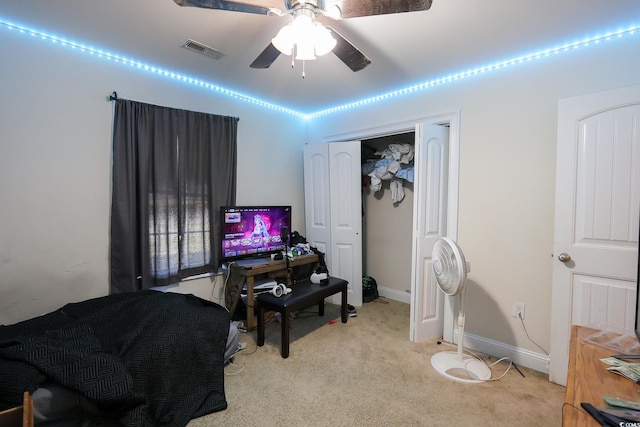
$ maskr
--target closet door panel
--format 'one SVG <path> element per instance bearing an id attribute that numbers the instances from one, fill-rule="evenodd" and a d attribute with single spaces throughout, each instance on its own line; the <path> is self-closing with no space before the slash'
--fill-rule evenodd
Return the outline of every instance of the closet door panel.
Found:
<path id="1" fill-rule="evenodd" d="M 443 294 L 439 290 L 433 271 L 432 260 L 432 252 L 435 241 L 447 234 L 447 198 L 448 144 L 449 136 L 447 127 L 430 124 L 421 124 L 417 130 L 416 162 L 419 166 L 414 184 L 415 193 L 424 196 L 416 198 L 414 206 L 414 236 L 415 252 L 412 282 L 412 324 L 411 337 L 413 341 L 419 342 L 441 336 L 443 332 Z"/>
<path id="2" fill-rule="evenodd" d="M 331 268 L 331 261 L 328 255 L 331 245 L 331 233 L 329 187 L 329 155 L 328 144 L 305 145 L 304 152 L 304 177 L 305 199 L 305 225 L 306 229 L 305 236 L 309 244 L 327 255 L 325 259 L 330 270 Z"/>
<path id="3" fill-rule="evenodd" d="M 331 224 L 331 275 L 339 277 L 349 281 L 349 300 L 352 305 L 362 305 L 362 239 L 361 174 L 360 155 L 361 145 L 360 141 L 350 141 L 348 142 L 329 143 L 329 177 Z"/>

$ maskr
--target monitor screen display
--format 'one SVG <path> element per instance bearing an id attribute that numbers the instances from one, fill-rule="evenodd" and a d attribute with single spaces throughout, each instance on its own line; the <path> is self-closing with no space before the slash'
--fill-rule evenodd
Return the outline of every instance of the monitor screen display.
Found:
<path id="1" fill-rule="evenodd" d="M 281 236 L 281 231 L 285 226 L 288 231 L 291 230 L 291 206 L 235 206 L 221 208 L 222 261 L 226 261 L 244 258 L 266 256 L 271 253 L 286 249 Z"/>

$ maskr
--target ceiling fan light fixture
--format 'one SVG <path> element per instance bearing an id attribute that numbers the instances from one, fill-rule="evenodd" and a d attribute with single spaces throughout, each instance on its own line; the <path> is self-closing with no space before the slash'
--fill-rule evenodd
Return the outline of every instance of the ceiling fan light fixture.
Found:
<path id="1" fill-rule="evenodd" d="M 287 24 L 279 30 L 277 34 L 272 40 L 273 46 L 277 48 L 280 52 L 286 55 L 292 55 L 295 42 L 295 33 L 294 29 L 291 24 Z"/>
<path id="2" fill-rule="evenodd" d="M 294 21 L 284 26 L 272 40 L 273 46 L 285 55 L 292 55 L 295 47 L 296 57 L 297 60 L 312 60 L 316 59 L 316 55 L 321 56 L 330 52 L 335 46 L 337 42 L 328 29 L 308 15 L 302 14 L 295 17 Z"/>
<path id="3" fill-rule="evenodd" d="M 332 51 L 335 46 L 336 46 L 337 42 L 328 29 L 318 22 L 314 22 L 315 55 L 320 56 L 327 54 Z"/>
<path id="4" fill-rule="evenodd" d="M 305 42 L 300 42 L 296 43 L 296 54 L 295 59 L 304 61 L 309 60 L 315 60 L 316 58 L 314 51 L 314 47 L 313 43 Z"/>

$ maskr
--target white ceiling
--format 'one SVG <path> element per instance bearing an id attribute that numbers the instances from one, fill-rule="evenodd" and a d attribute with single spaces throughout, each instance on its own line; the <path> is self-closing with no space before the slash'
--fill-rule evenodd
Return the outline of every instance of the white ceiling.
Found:
<path id="1" fill-rule="evenodd" d="M 306 77 L 302 78 L 302 63 L 291 69 L 291 58 L 282 54 L 269 69 L 253 69 L 248 66 L 268 44 L 277 31 L 291 19 L 217 10 L 180 7 L 170 0 L 0 0 L 0 21 L 20 25 L 212 83 L 272 103 L 306 113 L 343 104 L 462 71 L 634 26 L 640 25 L 640 0 L 435 0 L 428 11 L 354 18 L 337 21 L 321 18 L 322 22 L 333 27 L 368 56 L 373 63 L 360 72 L 353 72 L 332 54 L 305 63 Z M 225 56 L 217 61 L 179 47 L 189 38 L 224 52 Z M 277 0 L 253 0 L 254 4 L 266 4 Z"/>

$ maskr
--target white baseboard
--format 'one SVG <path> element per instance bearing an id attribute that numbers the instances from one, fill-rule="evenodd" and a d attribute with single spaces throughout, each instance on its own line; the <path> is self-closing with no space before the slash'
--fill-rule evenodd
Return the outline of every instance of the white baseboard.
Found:
<path id="1" fill-rule="evenodd" d="M 465 333 L 464 343 L 464 347 L 468 349 L 489 355 L 497 360 L 504 357 L 508 357 L 512 361 L 519 366 L 523 366 L 547 374 L 549 373 L 549 357 L 545 354 L 534 352 L 468 333 Z M 411 304 L 411 296 L 408 292 L 382 287 L 378 287 L 379 296 L 408 304 Z M 457 344 L 458 331 L 454 330 L 454 339 Z"/>
<path id="2" fill-rule="evenodd" d="M 467 333 L 465 333 L 463 346 L 465 348 L 492 356 L 495 360 L 505 357 L 510 358 L 512 362 L 519 366 L 523 366 L 539 372 L 549 374 L 549 358 L 546 354 L 538 353 L 506 344 L 479 336 Z M 454 333 L 454 338 L 457 342 L 458 334 L 457 329 Z"/>
<path id="3" fill-rule="evenodd" d="M 407 292 L 389 288 L 382 287 L 378 287 L 378 292 L 380 297 L 382 297 L 390 299 L 404 303 L 409 304 L 411 303 L 411 294 Z"/>

